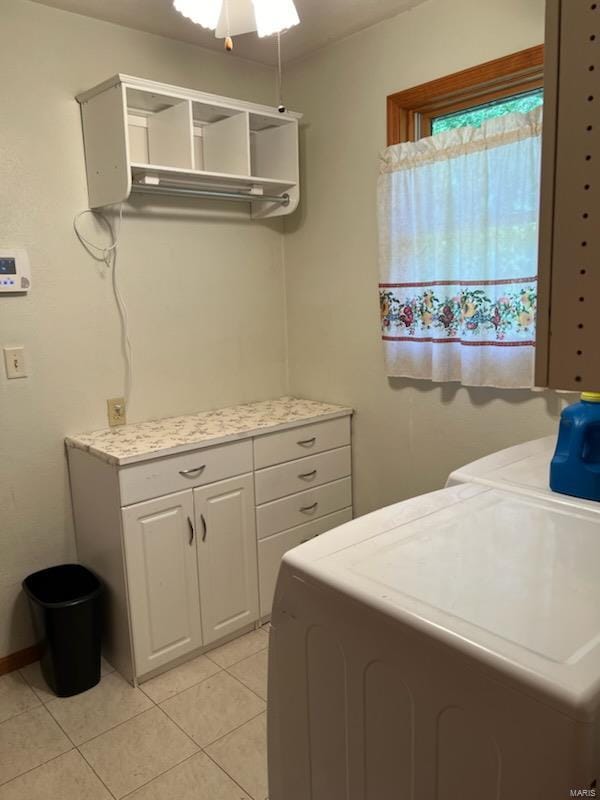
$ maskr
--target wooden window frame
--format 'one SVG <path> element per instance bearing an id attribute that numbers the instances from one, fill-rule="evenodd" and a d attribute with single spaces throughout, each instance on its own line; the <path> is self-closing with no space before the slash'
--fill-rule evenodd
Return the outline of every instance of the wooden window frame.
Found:
<path id="1" fill-rule="evenodd" d="M 441 116 L 517 94 L 543 88 L 544 45 L 539 45 L 391 95 L 387 96 L 387 146 L 414 140 L 431 135 L 432 118 Z"/>

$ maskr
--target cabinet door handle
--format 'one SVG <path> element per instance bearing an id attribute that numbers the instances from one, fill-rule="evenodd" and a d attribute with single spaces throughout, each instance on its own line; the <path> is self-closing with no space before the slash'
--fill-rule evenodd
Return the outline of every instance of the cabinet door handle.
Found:
<path id="1" fill-rule="evenodd" d="M 316 510 L 318 506 L 318 502 L 316 502 L 309 506 L 300 508 L 300 512 L 304 513 L 308 513 Z"/>
<path id="2" fill-rule="evenodd" d="M 317 470 L 316 469 L 308 473 L 300 474 L 299 473 L 298 478 L 302 479 L 307 480 L 314 478 L 317 474 Z"/>
<path id="3" fill-rule="evenodd" d="M 199 476 L 205 469 L 207 465 L 203 465 L 196 468 L 185 470 L 180 470 L 179 473 L 182 477 L 189 478 L 194 478 Z"/>
<path id="4" fill-rule="evenodd" d="M 316 440 L 316 436 L 309 439 L 303 440 L 298 441 L 297 444 L 304 447 L 309 447 L 315 444 Z"/>
<path id="5" fill-rule="evenodd" d="M 202 537 L 202 541 L 205 542 L 207 537 L 207 526 L 205 518 L 203 514 L 201 514 L 201 520 L 203 531 Z"/>
<path id="6" fill-rule="evenodd" d="M 190 517 L 188 515 L 189 537 L 189 545 L 192 546 L 194 541 L 195 532 L 193 523 Z"/>

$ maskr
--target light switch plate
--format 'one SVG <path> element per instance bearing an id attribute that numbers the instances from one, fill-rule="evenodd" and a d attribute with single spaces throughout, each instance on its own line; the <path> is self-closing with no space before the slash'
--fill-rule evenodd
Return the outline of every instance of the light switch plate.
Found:
<path id="1" fill-rule="evenodd" d="M 27 378 L 27 373 L 25 361 L 25 354 L 24 347 L 20 346 L 18 347 L 7 347 L 3 348 L 6 375 L 8 379 Z"/>
<path id="2" fill-rule="evenodd" d="M 107 400 L 107 409 L 109 426 L 113 427 L 127 424 L 126 423 L 126 403 L 125 399 L 121 397 L 122 398 L 115 398 Z"/>

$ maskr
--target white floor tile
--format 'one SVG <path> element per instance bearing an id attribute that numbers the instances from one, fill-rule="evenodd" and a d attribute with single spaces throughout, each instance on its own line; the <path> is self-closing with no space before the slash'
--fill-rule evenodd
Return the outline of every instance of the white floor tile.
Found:
<path id="1" fill-rule="evenodd" d="M 127 800 L 249 800 L 248 795 L 238 786 L 212 761 L 203 753 L 199 753 L 191 758 L 157 778 L 128 797 Z"/>
<path id="2" fill-rule="evenodd" d="M 228 671 L 255 693 L 265 700 L 267 699 L 268 670 L 268 651 L 264 650 L 231 666 Z"/>
<path id="3" fill-rule="evenodd" d="M 223 668 L 227 668 L 236 663 L 268 647 L 268 635 L 263 628 L 253 631 L 207 653 L 207 657 Z"/>
<path id="4" fill-rule="evenodd" d="M 252 796 L 253 800 L 264 800 L 268 797 L 266 719 L 264 714 L 249 722 L 205 749 L 207 753 L 239 784 Z"/>
<path id="5" fill-rule="evenodd" d="M 73 750 L 11 781 L 0 788 L 0 800 L 112 800 L 111 794 L 95 775 L 90 767 L 77 750 Z"/>
<path id="6" fill-rule="evenodd" d="M 155 703 L 159 703 L 197 684 L 203 680 L 220 671 L 220 667 L 204 656 L 200 656 L 142 684 L 141 688 Z"/>
<path id="7" fill-rule="evenodd" d="M 116 797 L 120 798 L 133 791 L 194 754 L 199 748 L 155 705 L 153 708 L 81 746 L 80 751 L 98 775 Z"/>
<path id="8" fill-rule="evenodd" d="M 46 707 L 75 744 L 78 745 L 133 717 L 151 707 L 152 703 L 146 695 L 138 689 L 134 688 L 117 673 L 113 672 L 103 678 L 97 686 L 86 692 L 69 698 L 57 698 L 48 703 Z"/>
<path id="9" fill-rule="evenodd" d="M 202 747 L 214 741 L 260 713 L 265 707 L 264 702 L 234 678 L 223 671 L 214 676 L 162 703 L 161 708 Z"/>
<path id="10" fill-rule="evenodd" d="M 22 712 L 40 705 L 40 701 L 18 672 L 13 672 L 0 677 L 0 723 Z"/>
<path id="11" fill-rule="evenodd" d="M 40 663 L 41 662 L 37 661 L 21 669 L 20 673 L 39 699 L 45 703 L 57 698 L 56 696 L 48 686 L 42 674 Z"/>
<path id="12" fill-rule="evenodd" d="M 11 718 L 0 725 L 0 784 L 8 781 L 72 749 L 72 745 L 44 707 L 40 706 Z"/>
<path id="13" fill-rule="evenodd" d="M 266 800 L 266 748 L 264 713 L 267 688 L 268 630 L 265 626 L 146 682 L 141 690 L 132 688 L 103 658 L 101 667 L 102 679 L 98 686 L 73 698 L 57 698 L 44 682 L 39 662 L 0 678 L 0 800 L 109 800 L 127 795 L 127 800 Z M 204 746 L 211 757 L 198 750 Z"/>

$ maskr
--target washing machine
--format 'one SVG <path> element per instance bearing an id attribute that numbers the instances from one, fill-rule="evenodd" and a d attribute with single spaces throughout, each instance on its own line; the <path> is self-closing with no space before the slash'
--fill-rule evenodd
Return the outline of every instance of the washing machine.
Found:
<path id="1" fill-rule="evenodd" d="M 283 559 L 273 608 L 269 662 L 268 742 L 270 800 L 548 800 L 595 796 L 600 770 L 600 505 L 552 494 L 546 487 L 553 439 L 509 449 L 452 474 L 448 488 L 385 508 L 346 524 L 289 552 Z"/>

